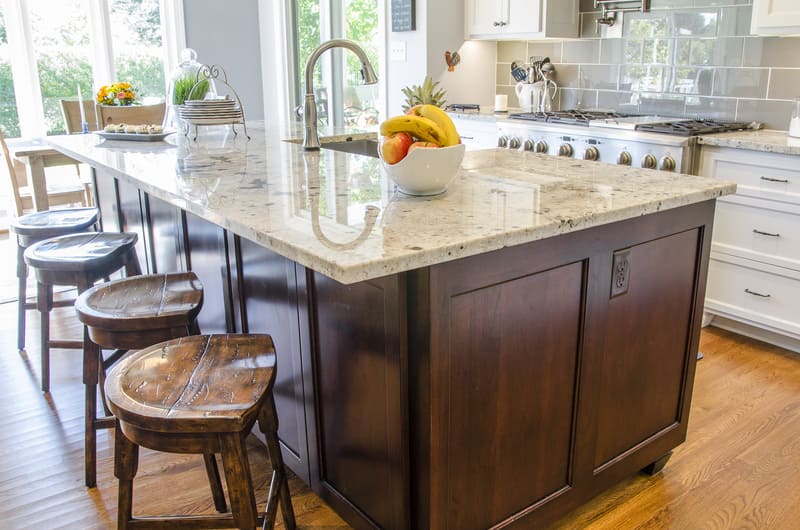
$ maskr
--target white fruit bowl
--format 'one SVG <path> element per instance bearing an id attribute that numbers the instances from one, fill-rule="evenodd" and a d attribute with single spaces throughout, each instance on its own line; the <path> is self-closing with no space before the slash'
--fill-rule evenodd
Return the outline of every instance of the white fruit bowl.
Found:
<path id="1" fill-rule="evenodd" d="M 382 163 L 388 175 L 395 183 L 400 191 L 409 195 L 419 196 L 436 195 L 444 192 L 458 173 L 465 153 L 465 145 L 460 144 L 454 146 L 438 148 L 417 148 L 412 150 L 399 162 L 395 164 L 388 164 L 381 158 Z"/>

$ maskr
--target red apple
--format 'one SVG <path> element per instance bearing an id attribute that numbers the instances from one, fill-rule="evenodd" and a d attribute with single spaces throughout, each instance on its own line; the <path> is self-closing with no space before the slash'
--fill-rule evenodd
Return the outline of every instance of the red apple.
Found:
<path id="1" fill-rule="evenodd" d="M 383 160 L 389 164 L 395 164 L 404 158 L 407 154 L 409 149 L 413 142 L 412 136 L 406 132 L 398 132 L 384 137 L 381 147 L 381 155 Z"/>
<path id="2" fill-rule="evenodd" d="M 437 148 L 441 147 L 437 144 L 432 142 L 421 141 L 417 141 L 413 143 L 412 143 L 409 148 L 409 152 L 414 149 L 421 148 Z"/>

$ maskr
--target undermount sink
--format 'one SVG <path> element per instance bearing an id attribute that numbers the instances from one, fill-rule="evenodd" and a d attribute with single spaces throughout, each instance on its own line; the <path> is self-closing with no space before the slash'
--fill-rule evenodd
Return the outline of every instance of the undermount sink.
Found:
<path id="1" fill-rule="evenodd" d="M 321 144 L 321 149 L 330 149 L 338 151 L 378 158 L 378 141 L 373 139 L 352 139 L 354 140 L 349 140 L 333 142 L 326 142 Z"/>

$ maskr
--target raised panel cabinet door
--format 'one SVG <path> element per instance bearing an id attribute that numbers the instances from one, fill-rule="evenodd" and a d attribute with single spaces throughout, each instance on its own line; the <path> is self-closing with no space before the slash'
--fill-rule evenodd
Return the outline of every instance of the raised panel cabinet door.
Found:
<path id="1" fill-rule="evenodd" d="M 764 35 L 777 34 L 800 34 L 800 3 L 796 0 L 753 0 L 753 13 L 751 25 L 751 33 Z"/>
<path id="2" fill-rule="evenodd" d="M 683 402 L 689 363 L 695 362 L 690 348 L 691 318 L 693 312 L 696 271 L 698 266 L 700 230 L 690 230 L 631 247 L 627 266 L 628 284 L 627 291 L 612 297 L 609 302 L 604 348 L 595 353 L 599 380 L 595 398 L 597 429 L 594 460 L 595 474 L 615 465 L 644 442 L 685 426 Z"/>
<path id="3" fill-rule="evenodd" d="M 543 31 L 542 22 L 542 4 L 541 0 L 532 1 L 528 0 L 504 0 L 508 6 L 506 10 L 508 14 L 507 19 L 507 25 L 502 29 L 506 33 L 520 34 L 523 33 L 539 33 Z"/>
<path id="4" fill-rule="evenodd" d="M 497 34 L 501 32 L 504 26 L 508 21 L 508 0 L 467 0 L 466 4 L 467 30 L 468 36 Z M 504 6 L 506 10 L 504 14 L 503 10 Z"/>
<path id="5" fill-rule="evenodd" d="M 135 247 L 140 266 L 143 273 L 150 273 L 153 269 L 151 261 L 149 235 L 145 233 L 144 217 L 142 205 L 142 196 L 138 188 L 125 181 L 118 180 L 117 184 L 119 204 L 119 217 L 122 230 L 128 232 L 134 232 L 139 236 Z"/>
<path id="6" fill-rule="evenodd" d="M 239 301 L 242 313 L 242 331 L 249 333 L 269 333 L 275 345 L 277 360 L 277 372 L 273 392 L 279 417 L 279 437 L 284 448 L 285 463 L 306 482 L 310 482 L 308 458 L 308 444 L 306 432 L 305 399 L 303 380 L 304 368 L 301 350 L 298 322 L 298 298 L 295 274 L 295 263 L 247 239 L 236 237 L 239 292 Z"/>

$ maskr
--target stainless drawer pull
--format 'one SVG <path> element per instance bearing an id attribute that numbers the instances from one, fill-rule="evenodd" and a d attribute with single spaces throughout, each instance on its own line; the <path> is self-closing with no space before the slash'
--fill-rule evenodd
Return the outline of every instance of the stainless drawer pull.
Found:
<path id="1" fill-rule="evenodd" d="M 749 290 L 750 289 L 745 288 L 745 292 L 752 295 L 764 298 L 769 298 L 772 296 L 769 294 L 764 294 Z"/>
<path id="2" fill-rule="evenodd" d="M 475 137 L 461 135 L 460 138 L 463 139 L 473 140 L 474 138 Z"/>
<path id="3" fill-rule="evenodd" d="M 770 177 L 762 176 L 760 178 L 765 181 L 779 183 L 789 183 L 789 179 L 779 179 Z"/>
<path id="4" fill-rule="evenodd" d="M 771 233 L 762 231 L 755 229 L 753 229 L 753 233 L 766 236 L 775 237 L 780 237 L 780 233 Z"/>

